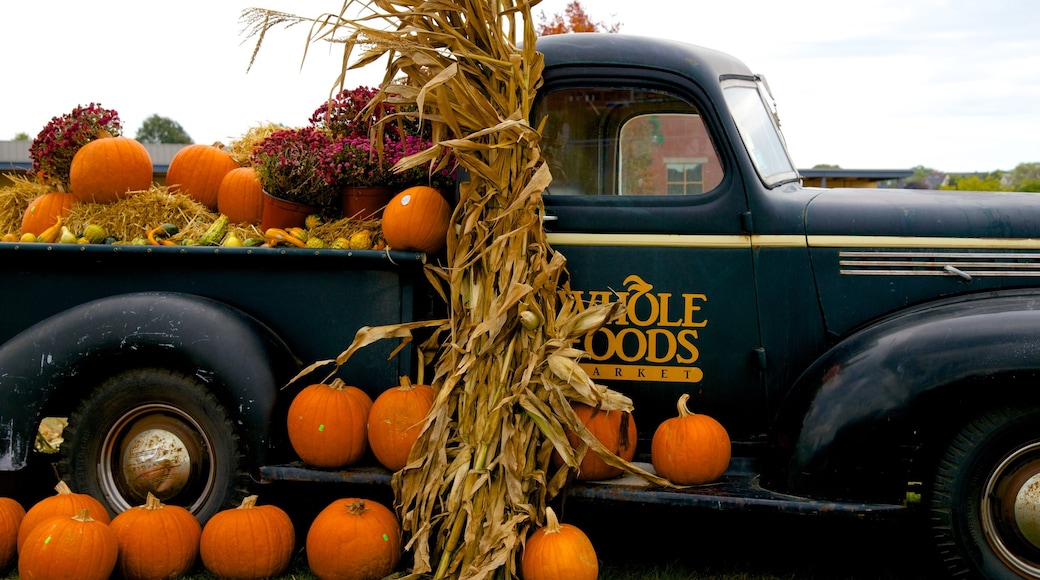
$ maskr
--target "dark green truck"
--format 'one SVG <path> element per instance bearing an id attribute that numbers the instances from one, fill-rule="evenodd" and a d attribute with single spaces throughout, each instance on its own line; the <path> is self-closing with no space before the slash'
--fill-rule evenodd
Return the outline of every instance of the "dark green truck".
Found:
<path id="1" fill-rule="evenodd" d="M 731 468 L 717 485 L 679 489 L 655 488 L 633 480 L 568 487 L 568 501 L 658 503 L 685 509 L 740 510 L 893 521 L 924 518 L 948 572 L 986 578 L 1040 578 L 1040 287 L 1040 198 L 1034 194 L 803 188 L 787 151 L 765 81 L 728 55 L 680 43 L 610 34 L 567 34 L 538 41 L 547 63 L 534 121 L 546 119 L 542 147 L 555 179 L 544 195 L 544 221 L 551 245 L 567 257 L 572 287 L 584 302 L 623 301 L 623 317 L 586 337 L 584 367 L 593 377 L 633 398 L 644 463 L 656 424 L 673 415 L 679 394 L 691 394 L 691 408 L 719 419 L 734 441 Z M 17 473 L 51 460 L 74 487 L 102 497 L 113 512 L 141 503 L 148 490 L 206 517 L 235 499 L 245 487 L 271 481 L 323 481 L 386 486 L 390 474 L 371 463 L 338 470 L 313 470 L 295 460 L 284 433 L 284 410 L 298 387 L 285 385 L 305 364 L 337 356 L 361 326 L 407 322 L 437 315 L 444 308 L 426 287 L 421 253 L 242 248 L 92 246 L 0 243 L 0 267 L 7 282 L 0 320 L 0 471 Z M 416 370 L 408 355 L 387 358 L 396 345 L 375 343 L 350 359 L 342 374 L 374 395 Z M 70 418 L 58 459 L 33 451 L 37 428 L 44 416 Z"/>

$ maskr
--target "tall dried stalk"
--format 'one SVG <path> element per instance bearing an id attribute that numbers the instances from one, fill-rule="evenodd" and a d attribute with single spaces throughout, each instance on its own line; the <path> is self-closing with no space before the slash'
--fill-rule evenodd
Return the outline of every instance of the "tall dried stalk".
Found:
<path id="1" fill-rule="evenodd" d="M 398 164 L 403 167 L 444 162 L 446 150 L 467 172 L 448 237 L 446 266 L 426 268 L 429 277 L 450 306 L 450 319 L 432 322 L 436 332 L 418 349 L 425 363 L 433 363 L 436 399 L 407 466 L 392 477 L 397 506 L 414 560 L 411 577 L 460 578 L 515 577 L 519 553 L 530 527 L 543 521 L 546 505 L 567 483 L 569 469 L 552 470 L 551 457 L 555 448 L 571 467 L 580 462 L 566 440 L 565 427 L 578 432 L 588 447 L 608 461 L 662 485 L 667 483 L 611 455 L 582 425 L 569 407 L 572 400 L 608 409 L 631 410 L 631 400 L 592 381 L 576 363 L 584 353 L 572 346 L 581 336 L 615 316 L 617 304 L 587 307 L 574 301 L 568 287 L 564 257 L 548 246 L 540 217 L 544 214 L 541 194 L 552 178 L 539 150 L 539 130 L 527 123 L 544 64 L 537 50 L 531 10 L 540 0 L 346 0 L 339 12 L 310 19 L 258 9 L 245 13 L 252 34 L 260 40 L 271 26 L 310 22 L 310 41 L 343 42 L 345 49 L 340 84 L 349 70 L 388 56 L 384 83 L 375 100 L 403 105 L 432 126 L 435 146 Z M 358 348 L 385 337 L 408 338 L 416 325 L 362 330 L 336 363 L 341 364 Z M 355 61 L 351 61 L 354 48 L 364 49 Z"/>

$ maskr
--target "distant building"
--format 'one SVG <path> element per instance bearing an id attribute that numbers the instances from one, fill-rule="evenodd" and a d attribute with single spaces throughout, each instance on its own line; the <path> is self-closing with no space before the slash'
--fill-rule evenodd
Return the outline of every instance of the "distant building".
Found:
<path id="1" fill-rule="evenodd" d="M 17 141 L 0 141 L 0 187 L 12 184 L 8 175 L 24 176 L 32 167 L 32 162 L 29 152 L 32 140 L 21 140 Z M 144 144 L 153 162 L 153 181 L 160 185 L 165 185 L 165 180 L 170 162 L 177 151 L 184 147 L 184 144 Z"/>
<path id="2" fill-rule="evenodd" d="M 892 183 L 892 187 L 904 187 L 906 179 L 910 178 L 913 174 L 913 170 L 875 170 L 828 168 L 798 169 L 805 187 L 840 188 L 877 188 L 881 183 L 887 184 Z"/>

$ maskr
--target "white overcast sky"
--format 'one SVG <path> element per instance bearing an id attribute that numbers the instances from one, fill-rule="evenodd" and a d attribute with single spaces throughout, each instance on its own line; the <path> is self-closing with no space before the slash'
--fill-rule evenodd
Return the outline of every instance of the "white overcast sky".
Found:
<path id="1" fill-rule="evenodd" d="M 1040 2 L 1031 0 L 731 0 L 722 3 L 691 0 L 584 0 L 583 4 L 594 20 L 621 23 L 621 33 L 671 38 L 722 50 L 742 59 L 754 71 L 766 75 L 776 97 L 789 146 L 798 168 L 831 163 L 850 169 L 904 169 L 921 165 L 948 172 L 1008 170 L 1023 162 L 1040 162 Z M 33 138 L 51 118 L 93 101 L 119 112 L 126 134 L 132 137 L 146 117 L 155 114 L 178 121 L 196 142 L 231 141 L 265 120 L 300 126 L 327 96 L 339 69 L 339 55 L 316 45 L 301 65 L 307 30 L 301 27 L 276 30 L 266 41 L 252 70 L 246 71 L 253 43 L 241 33 L 240 13 L 251 5 L 311 16 L 340 9 L 339 0 L 179 0 L 175 2 L 84 2 L 80 0 L 7 1 L 0 49 L 5 61 L 0 118 L 0 141 L 24 132 Z M 348 86 L 376 84 L 383 74 L 378 65 L 348 77 Z M 544 0 L 533 12 L 549 16 L 562 12 L 569 0 Z"/>

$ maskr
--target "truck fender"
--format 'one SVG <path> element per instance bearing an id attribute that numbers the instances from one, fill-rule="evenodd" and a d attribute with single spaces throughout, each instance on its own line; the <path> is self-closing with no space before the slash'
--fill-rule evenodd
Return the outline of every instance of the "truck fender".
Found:
<path id="1" fill-rule="evenodd" d="M 796 494 L 821 497 L 837 493 L 881 495 L 884 482 L 889 484 L 887 500 L 901 500 L 906 490 L 906 472 L 892 473 L 901 427 L 906 427 L 910 413 L 930 394 L 938 394 L 940 389 L 976 378 L 1040 370 L 1040 295 L 1023 293 L 988 293 L 920 307 L 894 315 L 852 334 L 830 349 L 801 376 L 778 414 L 770 474 L 762 480 L 768 485 Z"/>
<path id="2" fill-rule="evenodd" d="M 285 343 L 269 328 L 246 313 L 211 299 L 189 294 L 145 292 L 106 297 L 67 309 L 21 332 L 0 348 L 0 472 L 25 468 L 42 415 L 52 397 L 81 398 L 69 388 L 88 389 L 92 383 L 78 379 L 109 369 L 145 364 L 178 368 L 202 379 L 240 425 L 249 465 L 260 465 L 269 442 L 269 429 L 278 391 L 300 366 Z"/>

